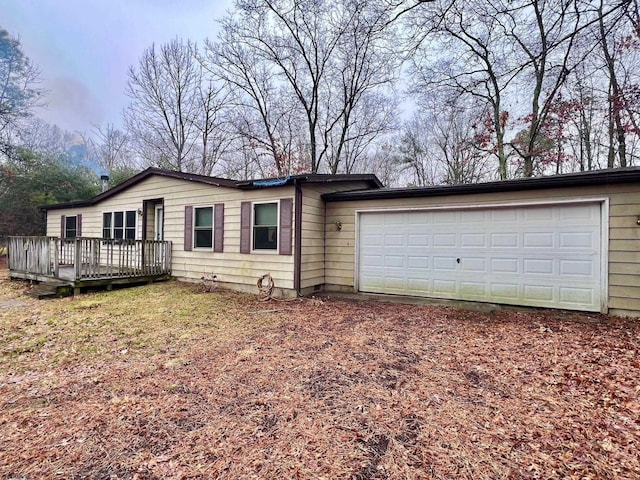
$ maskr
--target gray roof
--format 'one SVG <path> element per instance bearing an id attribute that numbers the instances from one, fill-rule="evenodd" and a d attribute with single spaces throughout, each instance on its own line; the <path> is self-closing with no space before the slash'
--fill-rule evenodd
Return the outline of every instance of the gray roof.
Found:
<path id="1" fill-rule="evenodd" d="M 329 202 L 377 199 L 406 198 L 424 197 L 517 191 L 602 185 L 640 182 L 640 167 L 630 167 L 628 168 L 599 170 L 539 177 L 481 183 L 402 188 L 388 188 L 330 193 L 323 195 L 323 199 Z"/>
<path id="2" fill-rule="evenodd" d="M 305 174 L 258 180 L 235 180 L 168 170 L 150 167 L 118 185 L 90 199 L 44 206 L 43 210 L 53 210 L 67 208 L 91 206 L 96 204 L 121 192 L 153 175 L 184 180 L 216 186 L 246 190 L 252 190 L 277 187 L 299 183 L 332 183 L 355 182 L 365 182 L 371 190 L 381 188 L 382 184 L 374 174 L 339 174 L 335 175 L 321 174 Z"/>

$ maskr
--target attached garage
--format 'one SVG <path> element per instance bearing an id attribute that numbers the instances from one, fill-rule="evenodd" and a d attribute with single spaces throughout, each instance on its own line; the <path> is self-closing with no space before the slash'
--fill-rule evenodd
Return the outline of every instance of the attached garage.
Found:
<path id="1" fill-rule="evenodd" d="M 571 204 L 500 206 L 452 209 L 367 211 L 358 213 L 357 290 L 364 292 L 407 295 L 592 311 L 602 311 L 602 286 L 603 238 L 602 201 Z"/>
<path id="2" fill-rule="evenodd" d="M 325 290 L 330 291 L 374 293 L 611 313 L 617 315 L 640 316 L 640 167 L 479 184 L 339 192 L 325 195 Z"/>

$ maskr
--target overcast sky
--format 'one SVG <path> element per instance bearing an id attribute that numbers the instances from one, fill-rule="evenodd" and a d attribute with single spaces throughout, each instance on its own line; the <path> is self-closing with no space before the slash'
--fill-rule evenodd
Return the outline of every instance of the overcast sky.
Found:
<path id="1" fill-rule="evenodd" d="M 70 131 L 89 131 L 93 124 L 113 123 L 121 126 L 121 113 L 129 101 L 124 93 L 128 67 L 135 64 L 143 51 L 153 43 L 163 43 L 177 36 L 201 43 L 206 37 L 214 38 L 217 30 L 216 20 L 232 7 L 233 0 L 0 0 L 0 27 L 21 40 L 24 53 L 41 69 L 41 86 L 48 91 L 45 109 L 37 113 L 43 119 Z"/>

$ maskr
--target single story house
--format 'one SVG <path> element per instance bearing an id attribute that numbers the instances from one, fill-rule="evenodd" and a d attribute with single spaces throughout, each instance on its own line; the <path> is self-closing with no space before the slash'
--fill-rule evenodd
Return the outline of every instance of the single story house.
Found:
<path id="1" fill-rule="evenodd" d="M 256 280 L 270 272 L 279 293 L 292 296 L 320 291 L 366 292 L 612 313 L 618 315 L 640 316 L 640 168 L 597 171 L 476 184 L 414 188 L 384 188 L 374 175 L 297 175 L 272 180 L 238 181 L 150 168 L 90 200 L 47 206 L 47 235 L 65 237 L 96 237 L 112 239 L 150 239 L 171 241 L 171 274 L 179 279 L 194 281 L 215 275 L 219 283 L 241 290 L 256 291 Z"/>

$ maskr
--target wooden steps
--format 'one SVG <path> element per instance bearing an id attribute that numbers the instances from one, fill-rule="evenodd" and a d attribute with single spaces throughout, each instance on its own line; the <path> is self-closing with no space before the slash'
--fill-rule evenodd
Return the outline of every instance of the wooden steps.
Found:
<path id="1" fill-rule="evenodd" d="M 56 298 L 69 296 L 73 295 L 73 284 L 62 282 L 44 282 L 33 286 L 26 294 L 29 296 L 39 299 Z"/>

